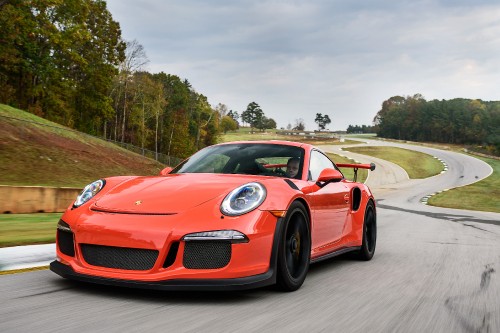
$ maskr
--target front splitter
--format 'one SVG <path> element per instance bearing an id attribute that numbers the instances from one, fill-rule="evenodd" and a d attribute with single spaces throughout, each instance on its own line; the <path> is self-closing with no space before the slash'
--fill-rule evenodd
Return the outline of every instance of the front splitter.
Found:
<path id="1" fill-rule="evenodd" d="M 54 261 L 50 263 L 50 270 L 63 277 L 68 279 L 91 283 L 131 288 L 148 289 L 156 290 L 185 291 L 189 290 L 196 291 L 228 291 L 253 289 L 271 285 L 276 283 L 276 277 L 272 268 L 265 273 L 248 277 L 225 279 L 176 279 L 160 281 L 154 281 L 126 280 L 94 276 L 75 272 L 71 267 L 58 261 Z"/>

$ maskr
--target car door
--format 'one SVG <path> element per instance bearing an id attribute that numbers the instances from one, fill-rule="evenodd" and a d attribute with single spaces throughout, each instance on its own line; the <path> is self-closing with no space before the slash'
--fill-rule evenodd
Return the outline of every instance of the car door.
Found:
<path id="1" fill-rule="evenodd" d="M 349 208 L 349 189 L 342 181 L 335 183 L 330 183 L 317 191 L 310 194 L 310 202 L 312 207 L 313 221 L 312 244 L 313 252 L 315 248 L 319 251 L 322 249 L 328 250 L 328 247 L 340 239 L 345 225 Z M 310 182 L 315 182 L 319 176 L 320 172 L 326 168 L 336 168 L 331 160 L 321 152 L 313 149 L 311 152 L 308 177 Z"/>

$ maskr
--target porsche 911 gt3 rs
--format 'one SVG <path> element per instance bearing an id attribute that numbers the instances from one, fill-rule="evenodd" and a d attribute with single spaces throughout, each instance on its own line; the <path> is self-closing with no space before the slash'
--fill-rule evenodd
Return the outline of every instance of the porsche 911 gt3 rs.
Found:
<path id="1" fill-rule="evenodd" d="M 125 176 L 100 179 L 86 186 L 70 207 L 65 211 L 57 226 L 57 258 L 50 266 L 51 270 L 65 278 L 89 282 L 131 287 L 174 290 L 229 290 L 253 288 L 275 284 L 282 290 L 291 291 L 298 289 L 303 283 L 311 263 L 349 252 L 360 260 L 371 260 L 375 251 L 377 230 L 375 201 L 370 190 L 365 184 L 345 179 L 338 167 L 375 169 L 373 164 L 335 164 L 320 150 L 312 145 L 285 141 L 252 141 L 227 143 L 211 146 L 201 150 L 174 168 L 166 168 L 157 176 Z M 290 171 L 292 161 L 298 170 Z"/>

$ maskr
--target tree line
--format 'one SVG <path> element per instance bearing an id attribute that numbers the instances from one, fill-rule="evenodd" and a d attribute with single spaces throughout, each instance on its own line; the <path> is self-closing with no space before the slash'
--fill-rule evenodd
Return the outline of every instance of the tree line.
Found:
<path id="1" fill-rule="evenodd" d="M 374 133 L 376 132 L 378 128 L 376 126 L 362 125 L 349 125 L 346 131 L 347 134 L 359 134 Z"/>
<path id="2" fill-rule="evenodd" d="M 126 41 L 122 39 L 119 22 L 114 21 L 103 0 L 77 0 L 73 1 L 55 0 L 0 0 L 0 103 L 8 104 L 86 133 L 121 142 L 127 143 L 172 156 L 184 158 L 199 149 L 217 142 L 217 136 L 224 132 L 238 128 L 240 115 L 223 104 L 212 107 L 205 96 L 194 89 L 188 80 L 164 72 L 150 73 L 145 70 L 148 60 L 143 46 L 137 41 Z M 259 106 L 262 116 L 255 126 L 261 129 L 276 127 L 274 120 L 265 117 Z"/>
<path id="3" fill-rule="evenodd" d="M 378 129 L 377 135 L 383 137 L 404 140 L 438 142 L 456 144 L 482 145 L 491 153 L 500 155 L 500 101 L 484 101 L 477 99 L 467 99 L 459 98 L 448 100 L 436 100 L 426 101 L 422 95 L 417 94 L 413 96 L 394 96 L 383 102 L 381 110 L 375 115 L 374 122 Z"/>

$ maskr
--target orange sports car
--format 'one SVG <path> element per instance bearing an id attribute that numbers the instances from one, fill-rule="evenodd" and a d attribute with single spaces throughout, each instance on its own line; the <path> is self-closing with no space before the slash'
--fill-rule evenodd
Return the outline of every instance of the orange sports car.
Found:
<path id="1" fill-rule="evenodd" d="M 65 278 L 96 283 L 132 287 L 175 290 L 229 290 L 253 288 L 275 284 L 282 290 L 291 291 L 298 289 L 305 280 L 309 264 L 351 251 L 359 260 L 370 260 L 374 254 L 376 242 L 376 208 L 372 193 L 365 184 L 345 179 L 338 167 L 375 169 L 373 164 L 335 164 L 320 150 L 309 144 L 281 141 L 253 141 L 225 143 L 204 148 L 174 168 L 166 168 L 157 176 L 130 176 L 114 177 L 98 180 L 86 186 L 74 202 L 65 212 L 57 226 L 57 260 L 51 263 L 50 269 Z"/>

